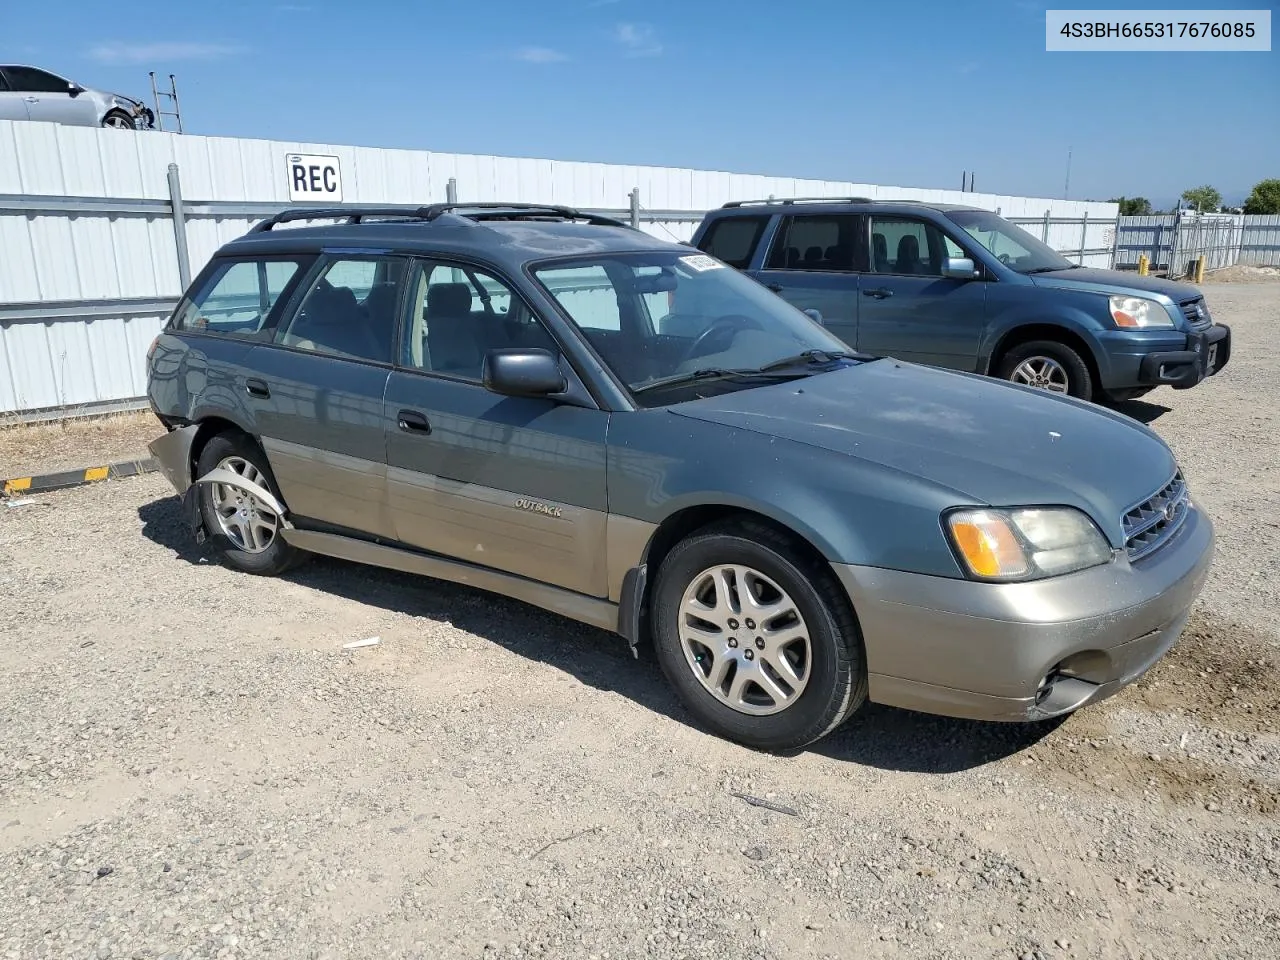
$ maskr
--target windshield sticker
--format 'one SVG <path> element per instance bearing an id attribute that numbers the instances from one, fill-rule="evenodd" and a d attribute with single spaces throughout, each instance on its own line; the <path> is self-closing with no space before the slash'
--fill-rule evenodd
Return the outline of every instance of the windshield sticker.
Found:
<path id="1" fill-rule="evenodd" d="M 724 268 L 724 264 L 706 255 L 693 255 L 680 258 L 680 262 L 686 266 L 698 272 L 705 272 L 711 270 Z"/>

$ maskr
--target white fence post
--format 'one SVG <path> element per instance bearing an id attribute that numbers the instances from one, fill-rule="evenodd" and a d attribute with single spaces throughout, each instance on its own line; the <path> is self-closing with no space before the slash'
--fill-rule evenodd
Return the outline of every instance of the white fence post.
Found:
<path id="1" fill-rule="evenodd" d="M 170 162 L 167 169 L 167 177 L 179 278 L 184 293 L 191 281 L 190 259 L 185 226 L 185 213 L 181 189 L 178 164 Z"/>

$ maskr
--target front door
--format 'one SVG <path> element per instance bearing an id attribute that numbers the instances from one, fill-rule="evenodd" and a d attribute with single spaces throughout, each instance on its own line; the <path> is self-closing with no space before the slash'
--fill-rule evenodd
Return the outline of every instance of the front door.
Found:
<path id="1" fill-rule="evenodd" d="M 609 413 L 542 398 L 506 397 L 487 391 L 480 382 L 485 352 L 501 347 L 537 347 L 559 352 L 552 336 L 511 288 L 489 271 L 462 264 L 426 261 L 417 266 L 410 284 L 398 360 L 400 367 L 391 374 L 384 403 L 390 509 L 397 537 L 406 544 L 592 596 L 605 597 L 609 587 L 604 563 L 606 513 L 605 444 Z"/>
<path id="2" fill-rule="evenodd" d="M 12 90 L 5 77 L 4 73 L 0 70 L 0 120 L 29 120 L 24 94 Z"/>
<path id="3" fill-rule="evenodd" d="M 98 122 L 97 109 L 92 99 L 85 93 L 71 94 L 68 81 L 47 72 L 29 67 L 6 67 L 5 72 L 10 88 L 21 95 L 25 103 L 28 119 L 35 121 L 45 121 L 63 124 L 95 126 Z"/>
<path id="4" fill-rule="evenodd" d="M 929 221 L 908 217 L 871 215 L 869 268 L 860 278 L 858 349 L 867 353 L 971 372 L 977 370 L 978 350 L 986 320 L 987 281 L 953 279 L 941 276 L 944 258 L 969 256 L 958 242 Z"/>
<path id="5" fill-rule="evenodd" d="M 860 218 L 854 215 L 804 215 L 783 217 L 762 270 L 755 272 L 756 279 L 801 310 L 818 310 L 823 325 L 852 348 L 856 346 L 859 317 L 858 277 L 854 271 L 859 251 L 858 226 Z"/>

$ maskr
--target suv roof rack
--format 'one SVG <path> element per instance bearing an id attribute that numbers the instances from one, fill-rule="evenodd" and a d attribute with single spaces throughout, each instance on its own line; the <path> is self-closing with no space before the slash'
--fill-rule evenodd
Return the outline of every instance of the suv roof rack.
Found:
<path id="1" fill-rule="evenodd" d="M 774 204 L 788 205 L 799 203 L 864 203 L 875 202 L 874 198 L 864 197 L 797 197 L 793 198 L 783 198 L 758 200 L 745 200 L 731 201 L 723 204 L 721 209 L 738 208 L 745 206 L 759 204 L 763 205 Z"/>
<path id="2" fill-rule="evenodd" d="M 280 224 L 300 220 L 327 219 L 345 219 L 348 224 L 357 224 L 370 217 L 389 217 L 413 221 L 430 222 L 449 212 L 474 220 L 512 220 L 529 219 L 552 220 L 581 220 L 591 225 L 616 226 L 634 230 L 629 224 L 611 217 L 579 210 L 565 206 L 514 202 L 446 202 L 417 207 L 407 206 L 356 206 L 324 208 L 294 207 L 280 212 L 260 222 L 250 229 L 250 233 L 265 232 Z"/>

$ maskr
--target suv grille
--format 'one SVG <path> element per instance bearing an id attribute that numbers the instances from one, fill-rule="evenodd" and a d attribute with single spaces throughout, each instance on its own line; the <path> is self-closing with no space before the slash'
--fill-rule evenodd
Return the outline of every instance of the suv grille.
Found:
<path id="1" fill-rule="evenodd" d="M 1177 531 L 1185 521 L 1190 505 L 1186 483 L 1180 470 L 1169 483 L 1148 500 L 1130 509 L 1123 518 L 1123 526 L 1126 549 L 1130 561 L 1136 561 L 1150 554 L 1166 543 Z"/>
<path id="2" fill-rule="evenodd" d="M 1197 298 L 1180 303 L 1180 307 L 1184 315 L 1193 328 L 1199 329 L 1212 325 L 1212 319 L 1203 298 Z"/>

